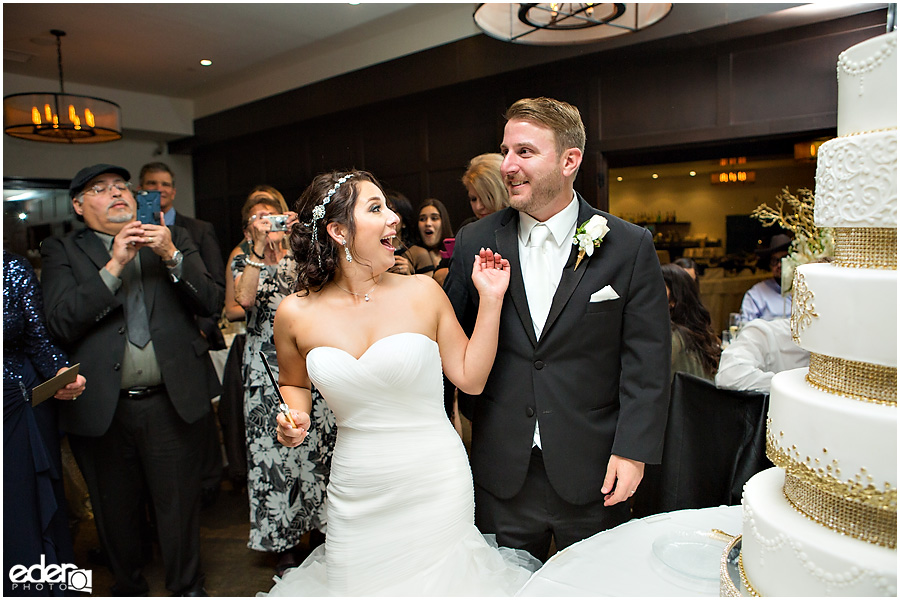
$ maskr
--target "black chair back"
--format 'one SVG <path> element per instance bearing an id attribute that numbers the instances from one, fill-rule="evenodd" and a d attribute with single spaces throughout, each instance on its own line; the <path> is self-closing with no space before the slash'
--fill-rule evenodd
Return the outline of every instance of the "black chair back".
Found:
<path id="1" fill-rule="evenodd" d="M 765 454 L 766 424 L 769 394 L 718 389 L 713 382 L 682 372 L 676 372 L 673 382 L 661 465 L 646 465 L 644 478 L 634 499 L 633 512 L 635 517 L 683 509 L 740 504 L 743 486 L 755 473 L 773 466 Z"/>

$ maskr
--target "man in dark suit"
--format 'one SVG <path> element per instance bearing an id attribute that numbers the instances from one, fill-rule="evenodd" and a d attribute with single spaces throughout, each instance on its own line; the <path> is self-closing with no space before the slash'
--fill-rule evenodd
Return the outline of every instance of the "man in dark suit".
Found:
<path id="1" fill-rule="evenodd" d="M 108 556 L 115 581 L 112 594 L 141 596 L 149 591 L 140 569 L 139 500 L 145 485 L 152 495 L 168 589 L 178 595 L 205 595 L 199 555 L 200 478 L 196 438 L 199 424 L 210 409 L 210 399 L 221 392 L 208 352 L 208 344 L 196 326 L 194 315 L 213 316 L 223 304 L 222 294 L 205 267 L 196 248 L 184 228 L 140 223 L 135 220 L 136 204 L 127 182 L 131 176 L 125 168 L 103 164 L 81 169 L 69 186 L 74 210 L 87 226 L 60 238 L 48 238 L 42 245 L 44 295 L 48 327 L 91 383 L 79 402 L 61 407 L 61 423 L 89 489 L 99 536 Z"/>
<path id="2" fill-rule="evenodd" d="M 139 175 L 140 189 L 160 191 L 160 206 L 163 213 L 165 225 L 185 228 L 196 246 L 207 270 L 220 290 L 224 299 L 226 273 L 221 251 L 214 229 L 211 223 L 183 215 L 177 212 L 173 204 L 176 196 L 175 176 L 168 165 L 162 162 L 151 162 L 142 167 Z M 219 493 L 223 471 L 222 454 L 215 412 L 211 411 L 204 419 L 203 437 L 197 440 L 201 445 L 201 502 L 204 507 L 212 506 Z M 225 339 L 219 327 L 218 314 L 214 317 L 196 317 L 197 324 L 209 343 L 211 350 L 226 349 Z"/>
<path id="3" fill-rule="evenodd" d="M 510 206 L 458 231 L 450 273 L 444 287 L 462 324 L 471 333 L 479 299 L 465 266 L 481 247 L 491 247 L 509 259 L 513 272 L 502 310 L 497 357 L 483 394 L 474 400 L 471 458 L 475 485 L 476 523 L 483 533 L 496 533 L 498 544 L 524 549 L 544 561 L 553 538 L 558 550 L 629 519 L 628 498 L 637 491 L 645 464 L 660 461 L 668 404 L 670 337 L 666 292 L 651 236 L 647 231 L 590 207 L 572 188 L 584 152 L 585 132 L 578 109 L 566 103 L 545 98 L 519 100 L 506 113 L 501 171 L 510 194 Z M 596 216 L 587 228 L 584 254 L 578 264 L 579 246 L 573 245 L 577 229 Z"/>

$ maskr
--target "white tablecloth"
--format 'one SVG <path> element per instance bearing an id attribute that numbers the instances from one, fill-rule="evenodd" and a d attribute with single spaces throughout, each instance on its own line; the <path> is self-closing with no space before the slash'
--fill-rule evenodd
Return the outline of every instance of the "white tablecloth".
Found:
<path id="1" fill-rule="evenodd" d="M 719 596 L 719 566 L 713 566 L 708 578 L 701 579 L 682 574 L 663 563 L 652 551 L 653 542 L 662 536 L 674 532 L 708 532 L 714 528 L 735 536 L 741 533 L 741 506 L 724 506 L 713 508 L 676 511 L 633 520 L 575 544 L 556 554 L 535 573 L 517 595 L 522 596 Z M 720 541 L 723 552 L 728 542 Z"/>

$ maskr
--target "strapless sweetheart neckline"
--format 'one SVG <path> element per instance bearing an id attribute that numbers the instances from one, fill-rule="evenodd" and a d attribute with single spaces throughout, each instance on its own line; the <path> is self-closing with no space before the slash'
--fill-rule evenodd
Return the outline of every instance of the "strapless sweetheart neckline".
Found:
<path id="1" fill-rule="evenodd" d="M 416 336 L 424 338 L 437 346 L 437 342 L 426 335 L 418 332 L 398 332 L 400 333 L 390 334 L 378 339 L 369 346 L 366 349 L 358 358 L 344 349 L 332 346 L 318 346 L 308 351 L 307 356 L 308 358 L 315 350 L 334 350 L 342 353 L 358 361 L 362 360 L 375 346 L 389 339 L 406 335 Z"/>

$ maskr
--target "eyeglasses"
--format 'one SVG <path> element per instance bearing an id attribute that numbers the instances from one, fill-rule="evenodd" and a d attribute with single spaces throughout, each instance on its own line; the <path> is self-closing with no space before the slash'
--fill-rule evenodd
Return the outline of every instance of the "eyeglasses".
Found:
<path id="1" fill-rule="evenodd" d="M 120 181 L 105 185 L 98 184 L 84 190 L 82 194 L 91 195 L 95 195 L 95 196 L 110 192 L 114 189 L 123 192 L 130 189 L 132 185 L 128 182 Z"/>

